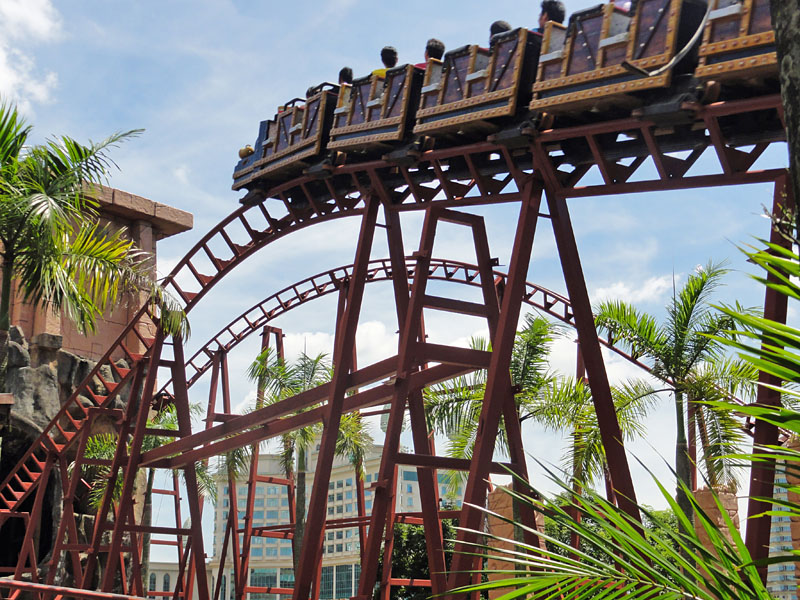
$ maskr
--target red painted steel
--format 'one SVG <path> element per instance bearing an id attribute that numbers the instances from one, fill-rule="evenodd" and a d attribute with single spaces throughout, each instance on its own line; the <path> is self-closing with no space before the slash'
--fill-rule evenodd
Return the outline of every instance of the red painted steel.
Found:
<path id="1" fill-rule="evenodd" d="M 489 368 L 485 407 L 469 473 L 466 500 L 483 504 L 500 413 L 514 423 L 507 366 L 521 304 L 541 293 L 541 308 L 577 326 L 609 457 L 611 478 L 621 504 L 632 513 L 635 495 L 613 413 L 609 410 L 606 378 L 566 204 L 568 198 L 773 181 L 784 176 L 783 170 L 753 171 L 752 166 L 771 143 L 783 141 L 783 132 L 759 132 L 759 140 L 743 141 L 720 119 L 761 111 L 780 111 L 780 98 L 771 96 L 684 108 L 695 126 L 688 135 L 672 135 L 652 119 L 625 119 L 542 132 L 526 131 L 509 147 L 490 141 L 423 152 L 414 166 L 378 160 L 333 167 L 318 197 L 319 180 L 306 175 L 284 182 L 265 192 L 265 198 L 280 199 L 238 208 L 198 242 L 164 282 L 188 312 L 229 272 L 272 242 L 310 225 L 346 216 L 361 216 L 363 224 L 354 269 L 330 276 L 330 284 L 311 277 L 309 291 L 285 290 L 257 308 L 261 314 L 233 322 L 202 351 L 211 361 L 196 355 L 184 362 L 180 341 L 172 341 L 172 358 L 160 356 L 164 340 L 156 334 L 157 310 L 145 305 L 0 486 L 0 516 L 40 519 L 42 491 L 54 467 L 65 476 L 65 458 L 89 434 L 90 410 L 79 398 L 87 397 L 93 406 L 104 410 L 125 387 L 132 395 L 119 428 L 120 443 L 112 463 L 111 487 L 118 476 L 123 482 L 124 496 L 115 510 L 108 493 L 98 514 L 84 571 L 77 570 L 79 588 L 91 586 L 99 553 L 111 552 L 100 586 L 108 593 L 119 576 L 124 588 L 143 593 L 138 556 L 144 528 L 134 520 L 131 497 L 136 470 L 145 465 L 185 469 L 192 526 L 187 530 L 176 526 L 174 535 L 188 539 L 179 560 L 182 577 L 175 595 L 191 596 L 194 579 L 203 567 L 203 544 L 194 463 L 215 453 L 247 445 L 318 419 L 326 423 L 294 599 L 305 600 L 318 592 L 321 536 L 325 526 L 325 501 L 337 423 L 342 413 L 394 400 L 390 420 L 395 426 L 407 401 L 414 415 L 415 461 L 434 454 L 418 411 L 421 387 L 479 368 Z M 334 382 L 248 416 L 249 423 L 225 410 L 217 413 L 210 395 L 205 432 L 191 434 L 188 417 L 188 388 L 209 368 L 213 379 L 223 372 L 224 355 L 254 328 L 308 299 L 346 288 L 347 298 L 336 336 Z M 475 223 L 476 216 L 448 213 L 446 209 L 518 201 L 522 206 L 509 272 L 498 314 L 493 311 L 489 284 L 492 274 L 484 259 L 477 268 L 460 265 L 450 273 L 428 253 L 419 255 L 413 269 L 430 260 L 431 270 L 423 279 L 448 278 L 483 287 L 483 303 L 426 297 L 421 279 L 413 278 L 409 309 L 407 280 L 392 275 L 411 268 L 397 245 L 388 262 L 368 263 L 379 201 L 385 209 L 387 226 L 400 241 L 398 212 L 434 209 L 457 221 Z M 398 356 L 356 370 L 352 348 L 365 283 L 380 270 L 394 281 L 403 340 Z M 494 338 L 494 351 L 488 355 L 420 342 L 423 304 L 432 308 L 487 315 Z M 572 305 L 548 291 L 524 287 L 537 217 L 551 217 Z M 181 439 L 163 449 L 141 453 L 149 410 L 159 367 L 170 367 L 172 381 L 162 390 L 178 409 Z M 387 460 L 376 494 L 387 511 L 373 511 L 373 524 L 394 522 L 388 502 L 393 477 Z M 770 526 L 762 519 L 748 527 L 748 546 L 756 555 Z M 707 150 L 716 154 L 720 169 L 714 174 L 692 174 L 698 159 Z M 365 548 L 365 568 L 376 556 L 375 540 L 385 539 L 391 527 L 372 527 Z M 369 596 L 376 571 L 370 567 L 363 569 L 359 594 Z M 462 526 L 476 528 L 480 513 L 466 506 L 460 515 Z M 72 540 L 62 544 L 59 553 L 75 563 L 78 546 Z M 771 478 L 754 470 L 753 483 L 762 491 L 771 491 Z M 778 433 L 756 425 L 756 440 L 775 440 Z M 452 569 L 469 568 L 472 558 L 457 555 Z M 767 314 L 782 316 L 776 300 L 767 296 Z M 36 492 L 32 514 L 21 511 L 22 501 Z M 201 600 L 209 598 L 204 576 L 196 577 Z M 429 481 L 435 465 L 418 464 L 419 474 Z M 550 213 L 540 215 L 539 197 L 545 189 Z M 516 469 L 525 468 L 520 447 L 511 454 Z M 77 539 L 73 524 L 67 518 L 64 540 Z M 290 413 L 327 399 L 327 403 L 297 416 Z M 69 479 L 65 501 L 74 496 L 75 472 Z M 429 540 L 432 561 L 438 560 L 436 535 Z M 132 553 L 130 574 L 125 571 L 122 553 Z M 600 185 L 588 180 L 595 166 L 603 179 Z M 435 501 L 435 486 L 424 492 L 426 505 Z M 639 175 L 651 160 L 656 177 Z M 302 190 L 306 203 L 294 203 L 294 189 Z M 110 359 L 121 354 L 128 360 L 124 369 Z M 448 584 L 465 582 L 463 576 L 451 572 Z M 394 376 L 396 384 L 365 385 Z M 248 590 L 242 576 L 237 579 L 239 595 Z M 438 570 L 429 584 L 443 589 Z M 74 591 L 76 597 L 110 598 Z M 384 588 L 400 580 L 384 576 Z M 385 457 L 398 452 L 387 442 Z M 433 247 L 433 232 L 421 249 Z M 244 575 L 241 560 L 235 560 L 239 575 Z M 459 545 L 473 538 L 462 532 Z M 102 379 L 109 368 L 115 381 Z M 237 546 L 236 523 L 230 537 Z"/>

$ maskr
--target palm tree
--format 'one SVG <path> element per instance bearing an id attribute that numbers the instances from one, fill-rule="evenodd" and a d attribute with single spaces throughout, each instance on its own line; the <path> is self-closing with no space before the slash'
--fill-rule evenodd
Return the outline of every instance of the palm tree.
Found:
<path id="1" fill-rule="evenodd" d="M 600 477 L 605 477 L 607 487 L 610 481 L 598 421 L 589 386 L 584 380 L 568 377 L 559 379 L 552 384 L 522 397 L 521 404 L 524 416 L 555 432 L 567 433 L 571 439 L 570 447 L 564 460 L 564 469 L 578 496 L 584 485 L 590 485 Z M 644 434 L 643 420 L 655 402 L 657 391 L 644 381 L 631 381 L 619 386 L 612 387 L 612 395 L 621 432 L 627 441 Z"/>
<path id="2" fill-rule="evenodd" d="M 366 426 L 359 410 L 342 416 L 337 437 L 335 448 L 336 455 L 347 459 L 353 468 L 356 486 L 358 513 L 359 518 L 365 516 L 364 464 L 367 452 L 374 441 Z M 365 526 L 359 526 L 359 542 L 362 555 L 365 550 Z"/>
<path id="3" fill-rule="evenodd" d="M 458 458 L 471 458 L 475 442 L 486 382 L 486 370 L 480 370 L 467 375 L 424 389 L 425 405 L 429 428 L 433 431 L 447 436 L 448 440 L 447 455 Z M 557 329 L 553 323 L 528 313 L 524 318 L 524 325 L 517 335 L 513 349 L 510 369 L 512 384 L 517 391 L 516 398 L 522 420 L 531 417 L 526 412 L 526 404 L 522 399 L 546 388 L 554 382 L 554 377 L 548 370 L 547 357 Z M 448 475 L 451 493 L 462 482 L 466 475 L 462 472 L 450 471 Z M 498 448 L 502 454 L 508 455 L 508 444 L 505 429 L 502 425 L 498 437 Z M 473 349 L 490 350 L 489 342 L 482 338 L 473 338 L 470 345 Z"/>
<path id="4" fill-rule="evenodd" d="M 81 144 L 66 136 L 52 139 L 41 145 L 26 146 L 31 129 L 13 106 L 0 103 L 0 238 L 2 262 L 2 281 L 0 285 L 0 332 L 8 332 L 12 284 L 16 279 L 24 301 L 37 306 L 48 304 L 53 310 L 63 310 L 81 331 L 94 331 L 96 318 L 116 303 L 120 294 L 133 289 L 150 288 L 148 256 L 123 237 L 123 231 L 112 232 L 97 225 L 97 202 L 90 198 L 92 186 L 103 182 L 114 164 L 107 156 L 108 150 L 139 134 L 141 130 L 116 133 L 99 143 Z"/>
<path id="5" fill-rule="evenodd" d="M 741 438 L 741 430 L 729 411 L 699 403 L 746 390 L 753 383 L 755 372 L 740 362 L 724 358 L 719 343 L 711 336 L 720 336 L 733 325 L 730 317 L 712 308 L 708 303 L 711 294 L 719 286 L 726 271 L 721 265 L 710 264 L 691 275 L 666 308 L 666 321 L 660 326 L 655 318 L 622 301 L 608 301 L 601 303 L 596 312 L 596 323 L 599 330 L 606 332 L 613 341 L 627 347 L 632 356 L 649 358 L 653 363 L 652 375 L 663 382 L 674 398 L 677 433 L 675 449 L 675 467 L 677 478 L 677 501 L 684 515 L 690 516 L 693 508 L 685 490 L 691 488 L 692 462 L 688 447 L 687 424 L 698 431 L 703 449 L 703 459 L 709 483 L 735 486 L 736 480 L 731 461 L 721 457 L 737 452 Z"/>
<path id="6" fill-rule="evenodd" d="M 294 364 L 289 364 L 275 354 L 271 348 L 266 348 L 251 365 L 248 371 L 248 376 L 258 383 L 259 389 L 265 391 L 257 399 L 256 408 L 276 403 L 302 392 L 318 386 L 330 380 L 331 372 L 330 364 L 325 354 L 319 354 L 313 358 L 303 352 Z M 316 439 L 319 429 L 319 425 L 312 425 L 282 435 L 280 458 L 287 481 L 296 480 L 295 519 L 295 529 L 292 542 L 294 562 L 294 568 L 298 569 L 298 563 L 305 525 L 306 485 L 306 476 L 309 451 Z"/>

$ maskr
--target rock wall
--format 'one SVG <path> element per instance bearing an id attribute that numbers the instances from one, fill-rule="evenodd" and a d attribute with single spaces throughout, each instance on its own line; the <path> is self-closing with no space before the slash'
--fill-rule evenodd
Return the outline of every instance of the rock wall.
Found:
<path id="1" fill-rule="evenodd" d="M 488 496 L 488 510 L 513 520 L 513 498 L 501 486 L 494 489 Z M 488 533 L 509 540 L 515 540 L 515 529 L 514 525 L 494 516 L 488 515 Z M 490 557 L 487 561 L 487 567 L 488 571 L 497 570 L 510 570 L 516 568 L 516 564 Z M 490 539 L 489 546 L 497 550 L 515 550 L 514 543 Z M 489 591 L 489 598 L 493 600 L 509 592 L 509 588 Z M 489 581 L 511 578 L 511 575 L 499 573 L 489 574 Z M 536 513 L 536 528 L 541 531 L 544 527 L 544 520 L 543 515 Z"/>

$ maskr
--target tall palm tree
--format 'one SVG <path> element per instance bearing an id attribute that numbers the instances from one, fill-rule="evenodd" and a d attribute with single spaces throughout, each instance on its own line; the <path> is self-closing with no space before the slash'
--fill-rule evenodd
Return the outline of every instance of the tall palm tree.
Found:
<path id="1" fill-rule="evenodd" d="M 731 462 L 721 457 L 737 452 L 741 438 L 741 431 L 729 411 L 698 403 L 705 400 L 716 400 L 723 394 L 741 392 L 753 384 L 755 371 L 723 356 L 720 345 L 712 336 L 721 336 L 733 325 L 730 317 L 712 308 L 708 302 L 714 290 L 719 286 L 726 271 L 721 265 L 710 264 L 689 276 L 683 287 L 674 293 L 671 301 L 666 307 L 666 321 L 659 326 L 656 318 L 623 301 L 607 301 L 600 304 L 596 312 L 596 323 L 599 330 L 607 333 L 613 341 L 627 347 L 634 358 L 645 357 L 652 361 L 652 375 L 663 382 L 674 398 L 677 433 L 675 448 L 675 468 L 678 481 L 676 499 L 684 515 L 692 516 L 692 505 L 685 491 L 691 488 L 691 459 L 688 446 L 687 423 L 698 431 L 703 449 L 703 458 L 709 482 L 734 487 L 736 481 Z"/>
<path id="2" fill-rule="evenodd" d="M 373 439 L 359 411 L 343 415 L 341 419 L 335 447 L 336 455 L 347 459 L 353 468 L 356 487 L 358 514 L 359 518 L 365 516 L 364 464 L 368 450 L 373 443 Z M 359 526 L 359 542 L 362 555 L 365 550 L 365 526 Z"/>
<path id="3" fill-rule="evenodd" d="M 109 150 L 124 141 L 139 134 L 141 130 L 116 133 L 99 143 L 81 144 L 66 136 L 49 140 L 43 144 L 27 146 L 31 128 L 12 105 L 0 104 L 0 237 L 2 264 L 2 281 L 0 285 L 0 332 L 8 332 L 12 282 L 17 279 L 24 301 L 37 306 L 48 304 L 55 310 L 63 310 L 81 331 L 94 331 L 96 318 L 116 303 L 120 294 L 135 288 L 149 287 L 149 257 L 124 238 L 122 231 L 112 232 L 97 225 L 97 203 L 90 196 L 92 186 L 103 182 L 114 163 L 107 156 Z"/>
<path id="4" fill-rule="evenodd" d="M 257 408 L 276 403 L 302 392 L 311 389 L 329 381 L 331 376 L 331 366 L 325 353 L 312 357 L 303 352 L 294 364 L 290 364 L 278 356 L 270 347 L 257 356 L 248 371 L 248 376 L 257 383 L 264 392 L 257 401 Z M 309 453 L 319 431 L 319 425 L 311 425 L 282 435 L 280 459 L 287 480 L 296 480 L 295 519 L 295 529 L 292 543 L 293 547 L 294 567 L 297 569 L 305 526 L 306 480 Z"/>

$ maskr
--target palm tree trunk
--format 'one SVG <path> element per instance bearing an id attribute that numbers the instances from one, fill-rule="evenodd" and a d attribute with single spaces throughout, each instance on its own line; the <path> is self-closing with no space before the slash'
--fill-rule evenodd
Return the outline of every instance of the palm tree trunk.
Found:
<path id="1" fill-rule="evenodd" d="M 297 572 L 299 558 L 302 551 L 302 542 L 304 535 L 305 524 L 306 484 L 306 449 L 301 446 L 297 450 L 297 475 L 295 520 L 294 541 L 295 539 L 294 550 L 295 572 Z"/>
<path id="2" fill-rule="evenodd" d="M 2 287 L 0 290 L 0 331 L 8 331 L 10 327 L 10 311 L 11 291 L 13 276 L 14 257 L 11 253 L 6 253 L 3 258 Z"/>
<path id="3" fill-rule="evenodd" d="M 8 344 L 10 324 L 10 311 L 11 291 L 13 276 L 13 264 L 14 260 L 13 256 L 7 252 L 3 257 L 2 276 L 2 281 L 0 289 L 0 392 L 5 391 L 6 367 L 6 360 L 8 352 Z"/>
<path id="4" fill-rule="evenodd" d="M 714 489 L 718 489 L 720 485 L 718 474 L 712 463 L 712 456 L 708 434 L 708 429 L 705 417 L 701 409 L 697 408 L 696 415 L 704 462 L 706 467 L 706 475 L 710 487 Z"/>
<path id="5" fill-rule="evenodd" d="M 362 458 L 358 457 L 354 468 L 355 474 L 357 500 L 357 513 L 360 518 L 366 516 L 365 499 L 365 492 L 363 476 L 364 471 Z M 359 537 L 360 555 L 363 561 L 364 559 L 365 545 L 366 525 L 360 524 L 358 529 Z"/>
<path id="6" fill-rule="evenodd" d="M 147 484 L 144 499 L 144 503 L 142 517 L 142 523 L 144 527 L 148 527 L 152 525 L 152 492 L 154 485 L 155 469 L 150 468 L 148 472 Z M 150 558 L 151 537 L 151 533 L 144 533 L 143 538 L 141 568 L 143 586 L 143 590 L 148 591 L 148 582 Z"/>
<path id="7" fill-rule="evenodd" d="M 676 500 L 679 507 L 689 520 L 693 522 L 692 514 L 692 507 L 685 490 L 691 485 L 691 466 L 688 451 L 688 447 L 685 424 L 685 405 L 683 393 L 675 390 L 676 419 L 677 431 L 675 454 L 675 461 L 678 484 L 676 487 Z"/>

